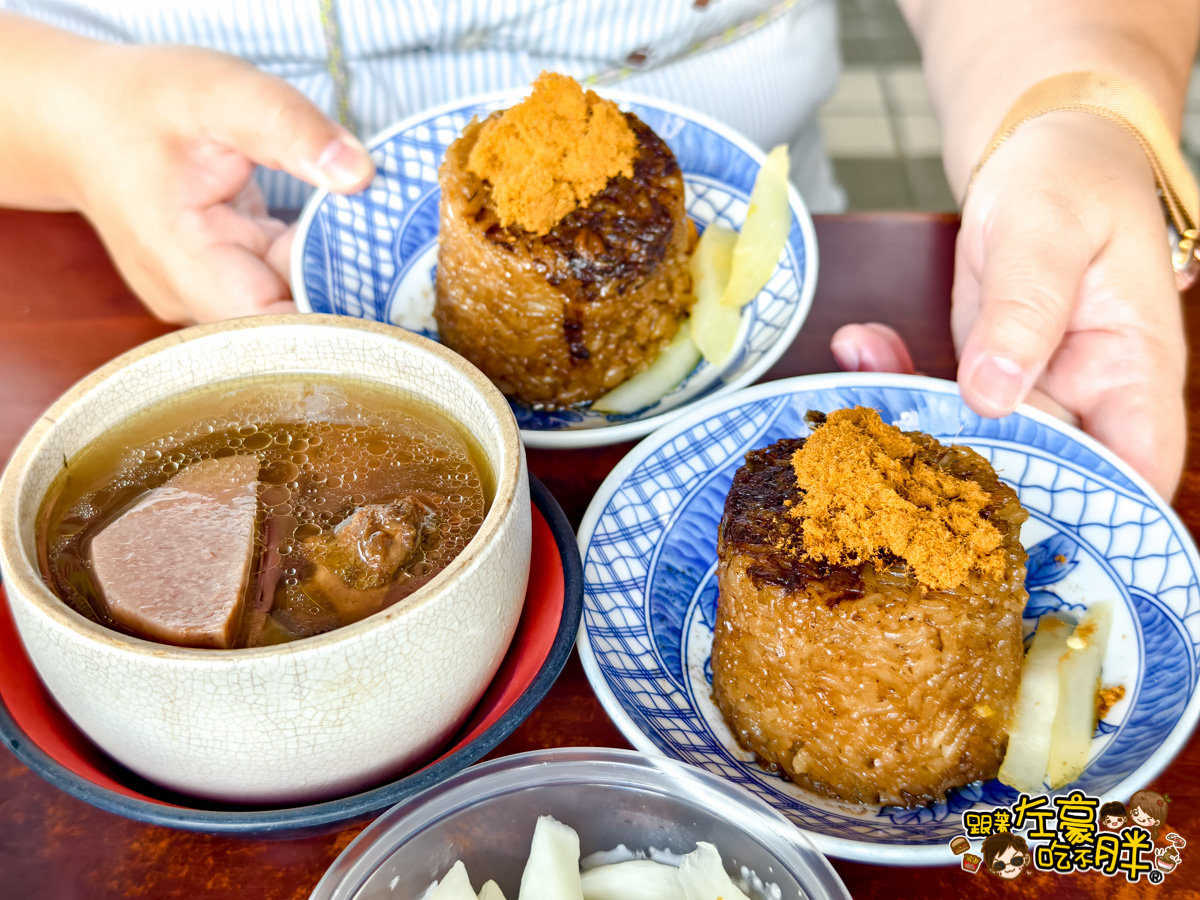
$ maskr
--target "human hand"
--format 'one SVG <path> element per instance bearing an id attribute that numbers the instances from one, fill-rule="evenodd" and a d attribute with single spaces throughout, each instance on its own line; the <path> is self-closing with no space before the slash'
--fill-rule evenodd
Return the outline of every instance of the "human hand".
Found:
<path id="1" fill-rule="evenodd" d="M 313 184 L 346 194 L 364 188 L 375 172 L 368 154 L 355 138 L 287 84 L 234 57 L 195 48 L 95 45 L 76 76 L 66 154 L 70 203 L 91 220 L 127 283 L 157 317 L 180 324 L 261 313 L 293 311 L 288 280 L 288 258 L 293 230 L 269 216 L 253 175 L 256 164 L 282 169 Z"/>
<path id="2" fill-rule="evenodd" d="M 966 204 L 957 244 L 951 327 L 959 357 L 958 380 L 964 401 L 982 416 L 1003 416 L 1025 401 L 1073 421 L 1125 459 L 1165 497 L 1173 495 L 1182 469 L 1186 432 L 1183 392 L 1186 358 L 1181 312 L 1161 210 L 1149 165 L 1135 141 L 1115 125 L 1085 113 L 1053 113 L 1025 123 L 992 156 L 978 174 Z M 912 371 L 900 337 L 882 325 L 840 328 L 831 341 L 834 355 L 844 367 L 878 371 Z"/>

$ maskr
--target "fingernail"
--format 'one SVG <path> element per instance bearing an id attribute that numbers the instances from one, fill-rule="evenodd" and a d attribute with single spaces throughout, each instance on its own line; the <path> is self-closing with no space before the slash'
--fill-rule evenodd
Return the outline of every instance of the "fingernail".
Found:
<path id="1" fill-rule="evenodd" d="M 1024 375 L 1020 366 L 1012 360 L 1001 356 L 986 356 L 975 368 L 970 380 L 970 389 L 982 402 L 993 408 L 996 412 L 1004 414 L 1013 411 L 1020 400 L 1024 385 Z"/>
<path id="2" fill-rule="evenodd" d="M 832 343 L 831 351 L 838 365 L 845 371 L 854 372 L 859 370 L 860 356 L 857 346 L 850 341 Z"/>
<path id="3" fill-rule="evenodd" d="M 317 160 L 316 168 L 318 175 L 317 181 L 321 186 L 332 190 L 347 189 L 357 185 L 371 172 L 371 163 L 367 151 L 357 139 L 348 134 L 337 138 L 326 147 Z"/>

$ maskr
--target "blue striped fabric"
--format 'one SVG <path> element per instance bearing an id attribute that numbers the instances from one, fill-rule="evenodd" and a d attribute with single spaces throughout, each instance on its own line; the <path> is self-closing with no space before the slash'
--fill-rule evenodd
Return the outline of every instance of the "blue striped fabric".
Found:
<path id="1" fill-rule="evenodd" d="M 690 48 L 766 13 L 776 0 L 444 0 L 334 0 L 348 72 L 351 112 L 364 138 L 415 112 L 475 93 L 528 85 L 544 68 L 583 78 L 626 66 L 632 69 L 619 87 L 684 104 L 723 121 L 766 148 L 783 141 L 792 144 L 795 182 L 815 210 L 836 209 L 841 201 L 815 127 L 815 109 L 833 91 L 838 73 L 835 0 L 802 0 L 768 24 L 711 49 L 689 54 Z M 90 37 L 126 43 L 175 43 L 202 46 L 238 55 L 295 85 L 333 117 L 336 106 L 318 0 L 0 0 L 0 6 Z M 311 189 L 281 173 L 262 172 L 260 178 L 272 207 L 299 207 Z"/>

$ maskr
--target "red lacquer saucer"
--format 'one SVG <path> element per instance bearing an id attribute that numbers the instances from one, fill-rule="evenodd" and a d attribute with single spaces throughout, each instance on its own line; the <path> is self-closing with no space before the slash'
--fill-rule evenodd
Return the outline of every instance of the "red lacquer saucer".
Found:
<path id="1" fill-rule="evenodd" d="M 532 474 L 533 534 L 530 581 L 523 612 L 510 648 L 489 688 L 455 738 L 439 757 L 405 777 L 351 796 L 302 806 L 270 808 L 223 806 L 165 791 L 121 766 L 92 744 L 60 709 L 39 680 L 19 638 L 4 593 L 0 587 L 0 740 L 28 767 L 59 788 L 102 809 L 148 823 L 196 831 L 282 837 L 322 831 L 369 816 L 439 782 L 483 757 L 519 726 L 545 696 L 567 660 L 578 629 L 582 606 L 581 566 L 575 536 L 562 511 L 548 490 Z"/>

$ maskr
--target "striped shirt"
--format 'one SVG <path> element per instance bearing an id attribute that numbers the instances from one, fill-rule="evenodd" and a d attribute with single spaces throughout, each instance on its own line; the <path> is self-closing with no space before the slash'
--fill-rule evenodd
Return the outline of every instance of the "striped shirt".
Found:
<path id="1" fill-rule="evenodd" d="M 334 118 L 338 110 L 330 52 L 342 53 L 349 113 L 360 135 L 367 137 L 416 112 L 473 94 L 530 84 L 542 70 L 551 70 L 676 102 L 721 120 L 765 148 L 782 142 L 792 145 L 793 178 L 813 210 L 836 210 L 843 202 L 822 149 L 815 116 L 818 105 L 833 92 L 838 72 L 835 0 L 497 0 L 91 0 L 0 0 L 0 6 L 83 35 L 112 42 L 193 44 L 234 54 L 290 82 Z M 262 171 L 259 177 L 272 207 L 299 207 L 311 188 L 281 173 Z M 332 12 L 336 42 L 322 19 L 323 7 Z"/>

